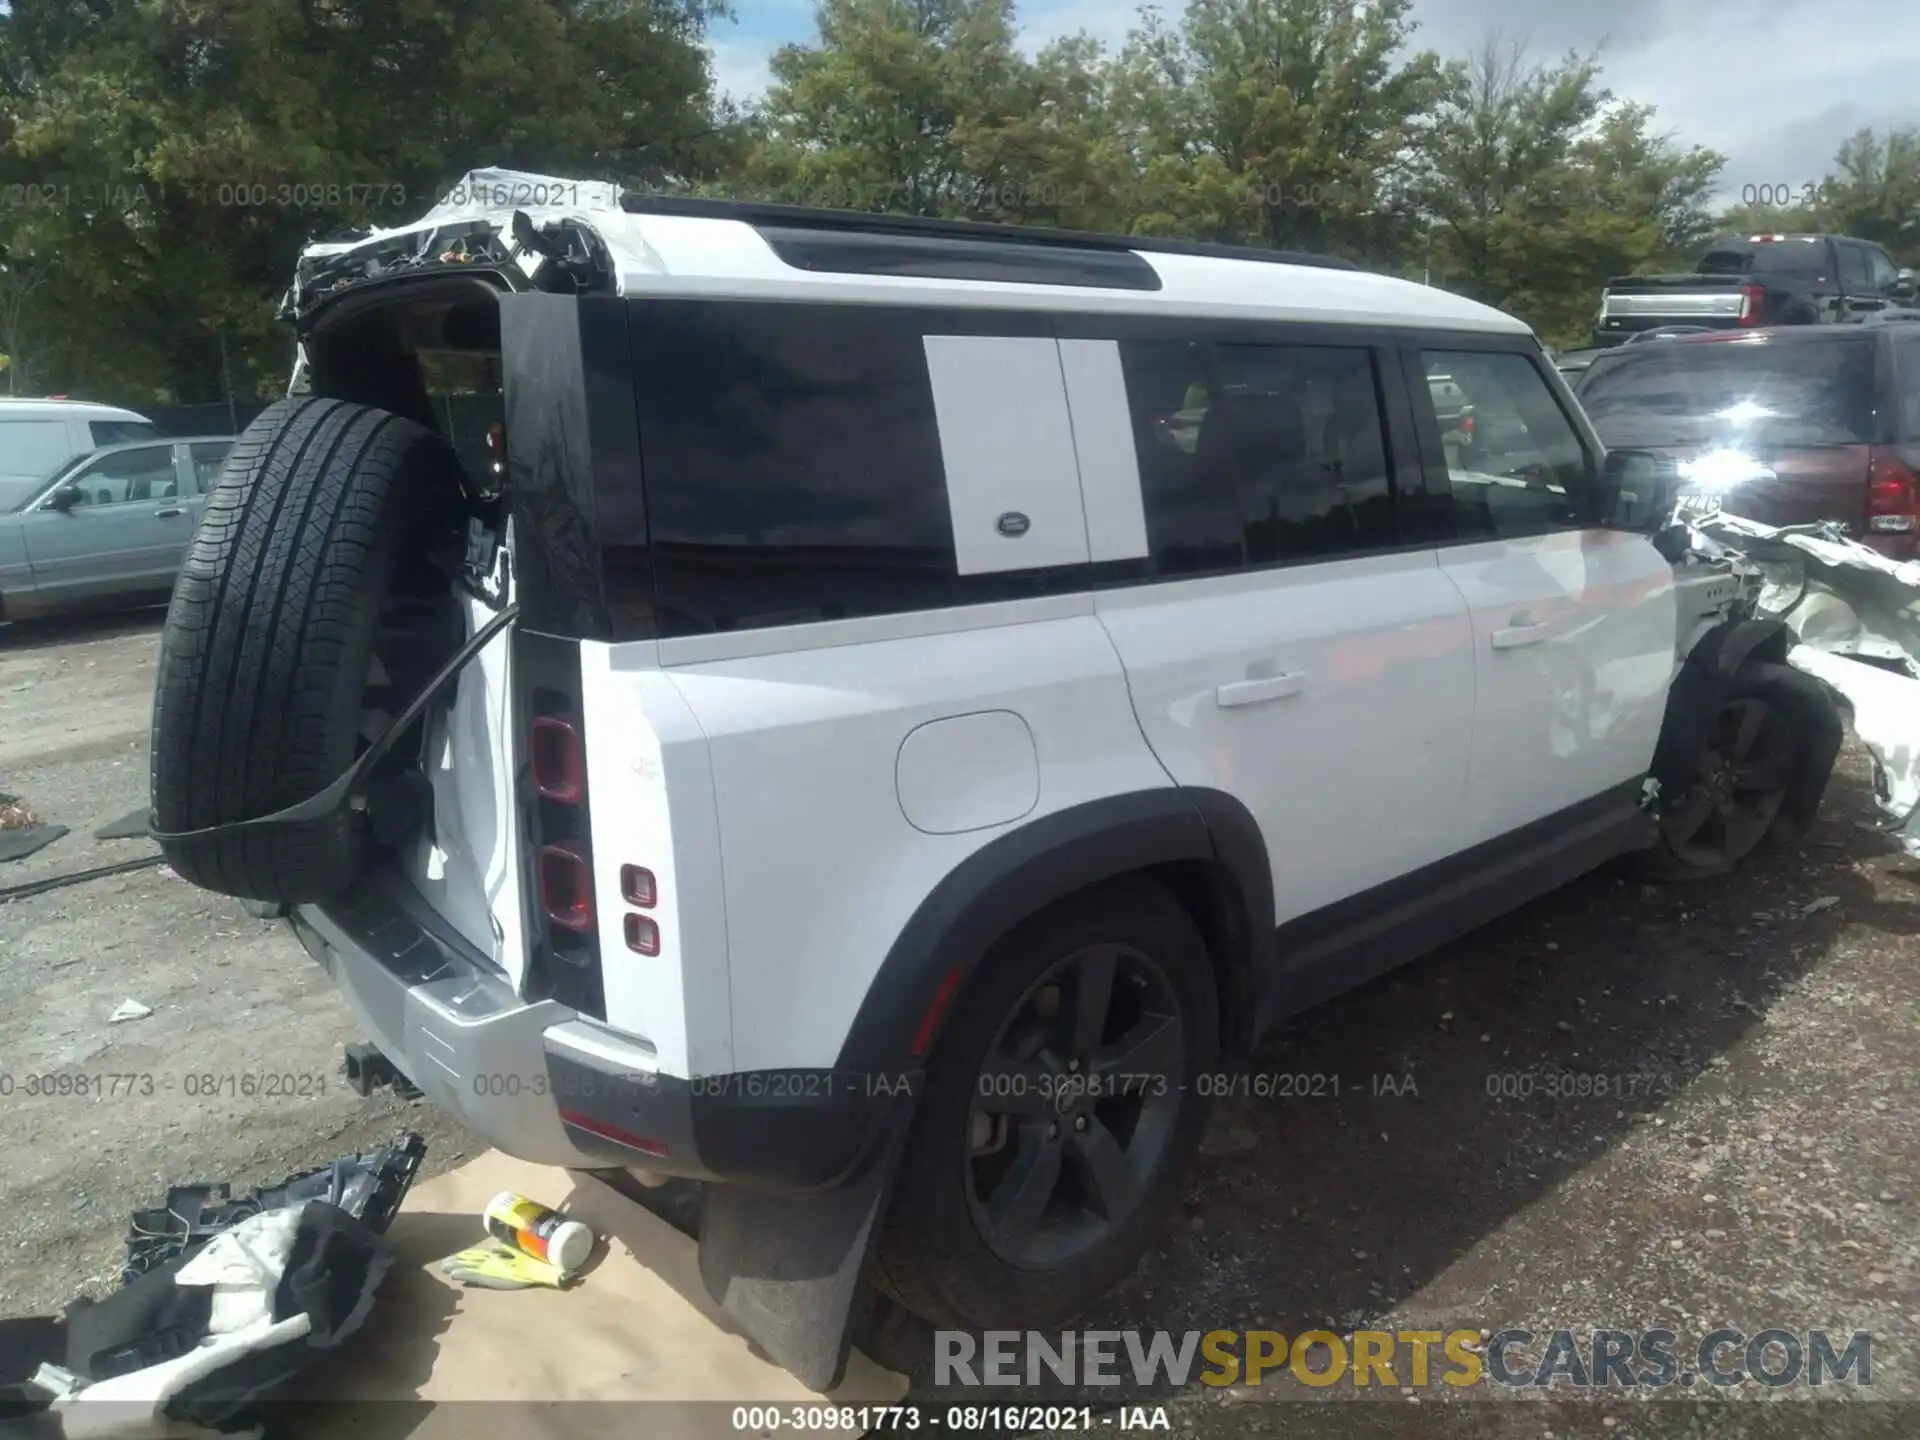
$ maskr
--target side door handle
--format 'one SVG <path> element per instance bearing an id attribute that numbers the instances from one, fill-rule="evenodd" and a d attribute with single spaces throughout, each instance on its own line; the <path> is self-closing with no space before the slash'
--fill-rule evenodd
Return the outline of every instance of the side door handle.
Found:
<path id="1" fill-rule="evenodd" d="M 1521 623 L 1493 631 L 1490 638 L 1492 648 L 1497 650 L 1519 648 L 1539 643 L 1547 637 L 1549 628 L 1546 624 Z"/>
<path id="2" fill-rule="evenodd" d="M 1216 703 L 1221 708 L 1231 708 L 1265 702 L 1297 695 L 1305 691 L 1307 676 L 1301 672 L 1284 672 L 1275 676 L 1231 682 L 1219 685 L 1216 691 Z"/>
<path id="3" fill-rule="evenodd" d="M 158 509 L 154 512 L 155 518 L 171 518 L 180 516 L 185 513 L 183 508 L 176 505 Z"/>

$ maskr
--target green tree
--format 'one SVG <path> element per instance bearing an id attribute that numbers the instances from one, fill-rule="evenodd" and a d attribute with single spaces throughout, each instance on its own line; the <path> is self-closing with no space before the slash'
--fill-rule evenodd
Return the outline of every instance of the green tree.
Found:
<path id="1" fill-rule="evenodd" d="M 63 309 L 84 341 L 74 345 L 77 379 L 104 378 L 135 356 L 156 387 L 181 400 L 218 399 L 222 389 L 222 342 L 245 385 L 270 385 L 285 375 L 289 341 L 270 318 L 301 244 L 318 233 L 412 218 L 462 172 L 481 163 L 641 179 L 699 173 L 714 163 L 726 140 L 711 111 L 708 60 L 698 41 L 716 5 L 706 0 L 477 0 L 457 6 L 415 0 L 95 0 L 86 6 L 22 0 L 5 18 L 0 43 L 7 111 L 6 166 L 53 197 L 27 217 L 35 248 L 61 256 Z"/>
<path id="2" fill-rule="evenodd" d="M 783 47 L 771 60 L 773 82 L 758 116 L 745 173 L 729 190 L 802 203 L 930 216 L 1030 219 L 1047 206 L 1031 184 L 1055 117 L 1045 108 L 1071 98 L 1072 86 L 1095 81 L 1072 52 L 1056 52 L 1043 75 L 1015 49 L 1012 0 L 824 0 L 816 13 L 817 42 Z"/>
<path id="3" fill-rule="evenodd" d="M 1861 129 L 1842 143 L 1835 160 L 1835 168 L 1820 187 L 1821 206 L 1835 231 L 1879 243 L 1904 264 L 1920 264 L 1920 126 L 1897 126 L 1884 136 L 1871 129 Z"/>
<path id="4" fill-rule="evenodd" d="M 1724 160 L 1708 150 L 1680 147 L 1670 136 L 1654 131 L 1648 107 L 1618 104 L 1600 84 L 1597 58 L 1570 53 L 1550 65 L 1528 65 L 1523 47 L 1492 38 L 1468 64 L 1454 71 L 1452 89 L 1438 116 L 1417 195 L 1432 238 L 1432 279 L 1523 317 L 1552 343 L 1578 342 L 1590 326 L 1599 290 L 1610 276 L 1662 265 L 1696 245 L 1713 227 L 1706 202 Z"/>
<path id="5" fill-rule="evenodd" d="M 1176 28 L 1148 12 L 1123 51 L 1114 90 L 1119 129 L 1132 152 L 1136 182 L 1134 228 L 1353 255 L 1375 254 L 1398 239 L 1415 156 L 1428 142 L 1429 116 L 1445 90 L 1445 71 L 1437 54 L 1413 49 L 1409 0 L 1192 0 Z"/>

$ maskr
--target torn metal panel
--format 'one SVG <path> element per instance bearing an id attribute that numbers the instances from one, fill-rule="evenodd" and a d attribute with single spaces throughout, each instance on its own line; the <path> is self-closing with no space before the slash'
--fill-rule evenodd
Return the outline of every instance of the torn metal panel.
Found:
<path id="1" fill-rule="evenodd" d="M 1876 799 L 1886 821 L 1885 827 L 1908 854 L 1920 857 L 1920 680 L 1803 643 L 1789 652 L 1788 663 L 1822 680 L 1849 703 L 1855 732 L 1874 758 Z"/>
<path id="2" fill-rule="evenodd" d="M 1740 558 L 1757 567 L 1765 581 L 1758 603 L 1759 613 L 1783 619 L 1803 645 L 1833 654 L 1897 665 L 1914 675 L 1920 675 L 1920 561 L 1895 561 L 1848 537 L 1838 524 L 1778 528 L 1722 513 L 1700 518 L 1691 524 L 1694 550 L 1719 558 Z"/>

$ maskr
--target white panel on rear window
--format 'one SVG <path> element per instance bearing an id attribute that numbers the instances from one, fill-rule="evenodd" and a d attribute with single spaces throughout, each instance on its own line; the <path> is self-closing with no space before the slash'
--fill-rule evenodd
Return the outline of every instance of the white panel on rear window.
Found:
<path id="1" fill-rule="evenodd" d="M 1111 340 L 1064 340 L 1058 343 L 1077 453 L 1091 560 L 1097 562 L 1145 557 L 1149 554 L 1134 433 L 1118 343 Z"/>
<path id="2" fill-rule="evenodd" d="M 1057 345 L 1052 339 L 1019 337 L 927 336 L 924 341 L 938 424 L 958 569 L 964 575 L 1087 563 L 1089 552 L 1070 414 Z"/>

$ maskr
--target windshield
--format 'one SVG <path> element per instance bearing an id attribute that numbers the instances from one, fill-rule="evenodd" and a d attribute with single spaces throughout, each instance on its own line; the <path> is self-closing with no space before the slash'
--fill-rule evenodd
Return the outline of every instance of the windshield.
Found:
<path id="1" fill-rule="evenodd" d="M 1578 398 L 1607 446 L 1644 448 L 1734 442 L 1811 446 L 1871 442 L 1874 438 L 1874 351 L 1871 339 L 1792 343 L 1710 342 L 1638 347 L 1633 355 L 1620 354 L 1595 361 L 1579 390 Z"/>

